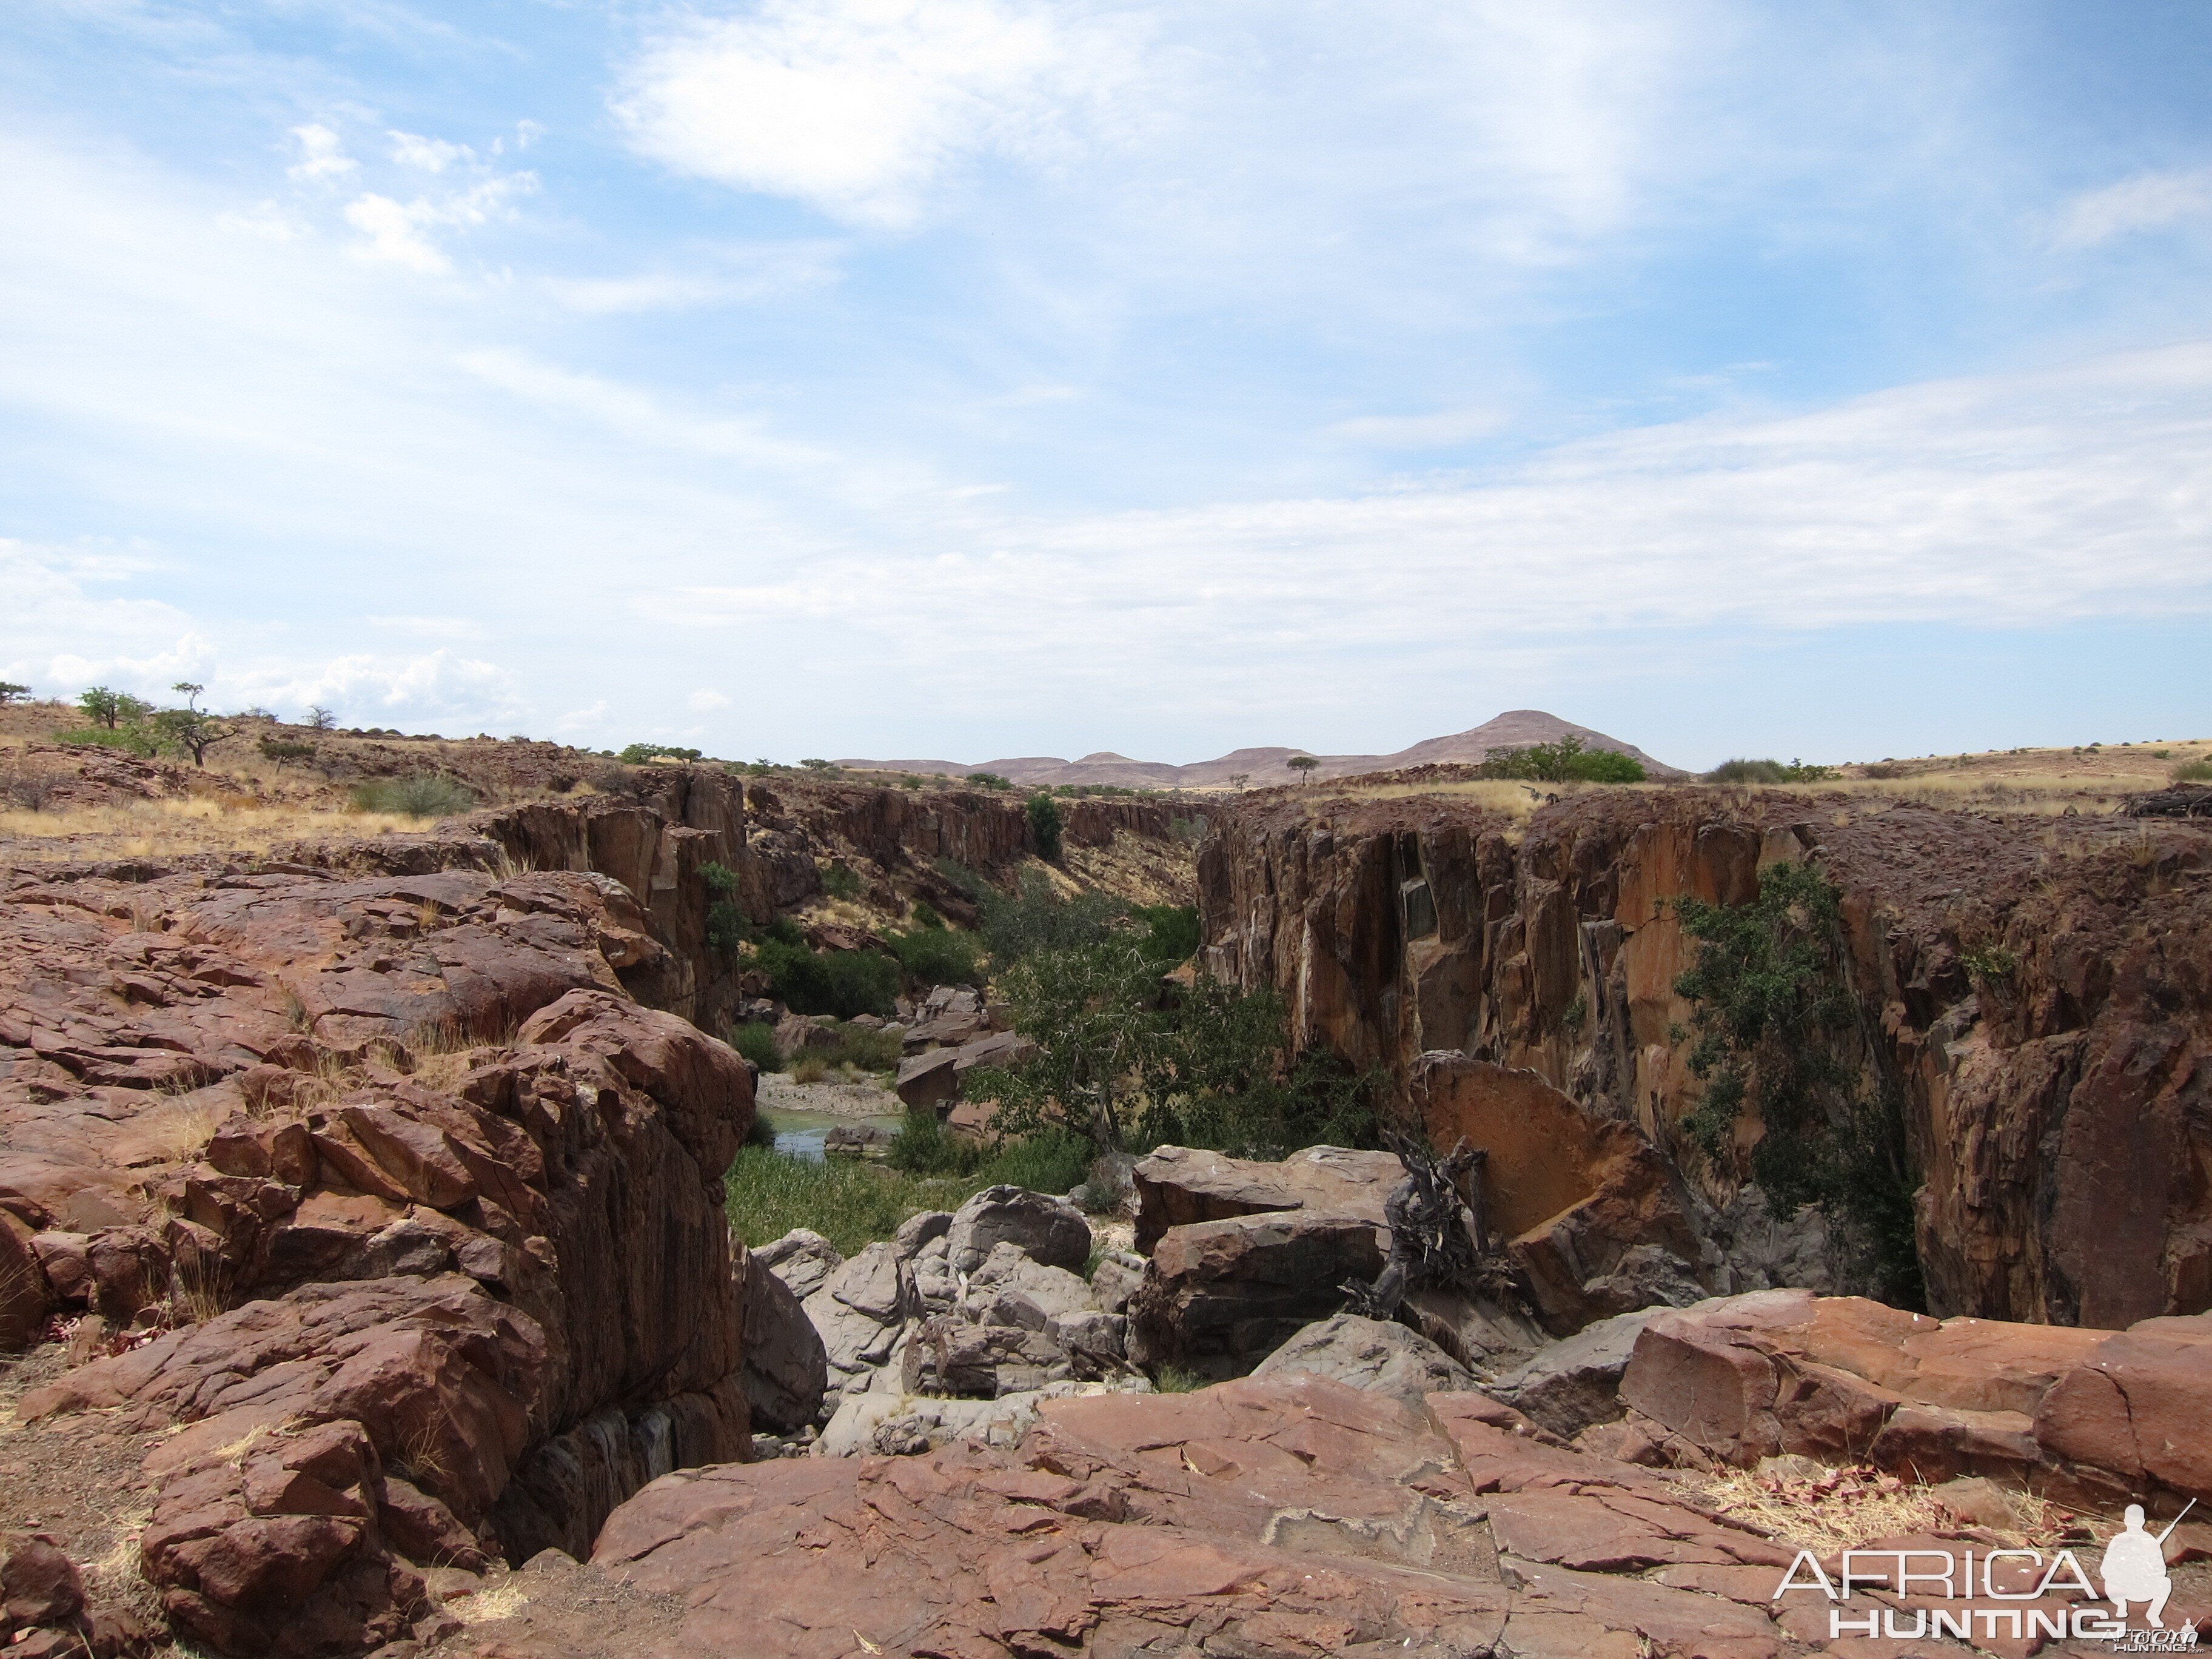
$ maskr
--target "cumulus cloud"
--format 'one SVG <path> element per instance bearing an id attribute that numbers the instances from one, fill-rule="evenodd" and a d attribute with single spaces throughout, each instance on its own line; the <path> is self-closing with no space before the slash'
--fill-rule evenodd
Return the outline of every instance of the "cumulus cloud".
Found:
<path id="1" fill-rule="evenodd" d="M 2162 229 L 2191 220 L 2212 220 L 2212 167 L 2193 170 L 2146 173 L 2073 198 L 2058 216 L 2056 238 L 2062 246 L 2088 248 L 2137 232 Z"/>
<path id="2" fill-rule="evenodd" d="M 732 706 L 732 699 L 721 692 L 708 689 L 693 690 L 686 699 L 686 706 L 695 713 L 708 713 Z"/>
<path id="3" fill-rule="evenodd" d="M 387 134 L 394 161 L 432 173 L 442 173 L 451 166 L 474 161 L 474 152 L 466 145 L 393 130 Z"/>
<path id="4" fill-rule="evenodd" d="M 345 153 L 341 137 L 331 128 L 318 123 L 292 128 L 291 136 L 297 145 L 300 159 L 287 169 L 288 175 L 297 181 L 325 182 L 345 177 L 357 171 L 359 163 Z"/>
<path id="5" fill-rule="evenodd" d="M 693 18 L 658 40 L 632 67 L 613 106 L 637 149 L 675 170 L 750 190 L 800 199 L 842 218 L 884 226 L 906 226 L 919 216 L 924 188 L 964 160 L 985 152 L 1032 154 L 1049 147 L 1064 122 L 1108 90 L 1129 64 L 1116 32 L 1066 10 L 988 0 L 770 0 L 754 12 L 732 18 Z"/>

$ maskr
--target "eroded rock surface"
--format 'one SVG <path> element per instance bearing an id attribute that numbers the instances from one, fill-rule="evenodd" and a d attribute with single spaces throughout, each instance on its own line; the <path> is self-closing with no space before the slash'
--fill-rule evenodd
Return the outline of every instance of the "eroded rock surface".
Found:
<path id="1" fill-rule="evenodd" d="M 173 1622 L 226 1653 L 338 1653 L 407 1635 L 429 1611 L 425 1575 L 556 1546 L 582 1552 L 609 1510 L 672 1467 L 742 1455 L 750 1441 L 742 1374 L 746 1264 L 721 1215 L 720 1177 L 750 1123 L 751 1077 L 742 1059 L 681 1018 L 633 1001 L 630 984 L 667 979 L 670 953 L 625 886 L 574 872 L 503 877 L 467 868 L 359 879 L 304 870 L 134 880 L 69 870 L 12 882 L 0 908 L 0 1237 L 15 1264 L 14 1322 L 74 1320 L 73 1349 L 96 1358 L 22 1399 L 21 1417 L 57 1432 L 86 1411 L 140 1430 L 176 1427 L 149 1466 L 154 1502 L 139 1554 Z"/>

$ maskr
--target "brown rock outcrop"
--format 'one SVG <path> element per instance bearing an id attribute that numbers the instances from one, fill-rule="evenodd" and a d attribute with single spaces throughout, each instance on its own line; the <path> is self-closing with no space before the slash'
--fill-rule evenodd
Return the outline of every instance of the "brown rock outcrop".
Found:
<path id="1" fill-rule="evenodd" d="M 1680 894 L 1729 904 L 1753 896 L 1762 866 L 1813 860 L 1840 889 L 1850 979 L 1875 1047 L 1857 1055 L 1869 1090 L 1897 1089 L 1923 1187 L 1917 1229 L 1930 1306 L 1941 1312 L 2111 1327 L 2212 1307 L 2212 1197 L 2193 1173 L 2212 1158 L 2203 1097 L 2212 1073 L 2212 850 L 2201 824 L 2182 821 L 2010 820 L 1912 805 L 1685 793 L 1589 792 L 1538 810 L 1522 827 L 1445 795 L 1367 800 L 1276 794 L 1218 811 L 1198 858 L 1204 961 L 1221 977 L 1277 988 L 1289 1003 L 1293 1039 L 1409 1077 L 1423 1053 L 1444 1049 L 1540 1074 L 1594 1115 L 1633 1127 L 1667 1157 L 1697 1197 L 1719 1209 L 1735 1199 L 1759 1124 L 1740 1123 L 1735 1155 L 1715 1162 L 1684 1154 L 1679 1121 L 1700 1097 L 1677 1036 L 1690 1012 L 1673 989 L 1693 954 L 1668 902 Z M 1699 1224 L 1727 1255 L 1735 1243 L 1710 1217 Z M 1735 1260 L 1735 1285 L 1765 1282 L 1752 1263 Z"/>
<path id="2" fill-rule="evenodd" d="M 600 1518 L 631 1491 L 676 1465 L 743 1456 L 750 1439 L 742 1382 L 745 1265 L 722 1217 L 720 1178 L 751 1121 L 751 1077 L 742 1059 L 678 1017 L 632 1001 L 623 967 L 667 956 L 624 886 L 602 875 L 447 870 L 358 880 L 317 872 L 173 875 L 128 883 L 67 870 L 10 886 L 0 918 L 0 1260 L 17 1265 L 8 1308 L 17 1326 L 84 1313 L 102 1345 L 128 1346 L 24 1398 L 23 1416 L 51 1423 L 89 1408 L 141 1426 L 181 1425 L 161 1447 L 142 1558 L 178 1625 L 228 1652 L 342 1652 L 406 1634 L 425 1609 L 422 1569 L 559 1546 L 585 1551 Z"/>
<path id="3" fill-rule="evenodd" d="M 1829 1648 L 1825 1601 L 1773 1599 L 1795 1547 L 1716 1511 L 1667 1475 L 1571 1449 L 1480 1394 L 1431 1393 L 1419 1408 L 1318 1376 L 1234 1382 L 1190 1395 L 1050 1401 L 1018 1448 L 947 1447 L 918 1457 L 793 1460 L 676 1474 L 639 1494 L 612 1517 L 592 1558 L 611 1596 L 643 1592 L 681 1599 L 680 1626 L 625 1649 L 645 1659 L 727 1651 L 770 1659 L 839 1659 L 855 1652 L 957 1656 L 1343 1655 L 1352 1659 L 1666 1655 L 1680 1659 L 1775 1659 Z M 460 1656 L 550 1656 L 549 1633 L 520 1620 L 476 1627 L 454 1644 Z M 585 1607 L 570 1632 L 580 1648 L 615 1638 L 614 1620 Z"/>
<path id="4" fill-rule="evenodd" d="M 2200 1425 L 2212 1412 L 2212 1317 L 2158 1318 L 2119 1333 L 1908 1314 L 1859 1298 L 1825 1298 L 1781 1290 L 1654 1316 L 1638 1335 L 1619 1391 L 1622 1402 L 1720 1461 L 1747 1466 L 1767 1455 L 1802 1453 L 1831 1463 L 1863 1461 L 1921 1481 L 1984 1475 L 2076 1503 L 2148 1501 L 2166 1493 L 2212 1501 L 2212 1458 L 2205 1455 Z"/>

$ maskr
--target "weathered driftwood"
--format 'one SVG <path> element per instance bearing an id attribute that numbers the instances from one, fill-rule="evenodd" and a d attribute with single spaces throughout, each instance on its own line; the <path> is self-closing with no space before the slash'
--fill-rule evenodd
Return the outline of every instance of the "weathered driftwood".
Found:
<path id="1" fill-rule="evenodd" d="M 1418 1139 L 1386 1133 L 1386 1146 L 1397 1155 L 1407 1173 L 1385 1201 L 1385 1216 L 1391 1232 L 1390 1255 L 1373 1285 L 1348 1282 L 1343 1286 L 1352 1311 L 1378 1321 L 1394 1319 L 1407 1291 L 1433 1285 L 1471 1297 L 1511 1296 L 1511 1268 L 1490 1248 L 1483 1224 L 1481 1178 L 1487 1152 L 1460 1141 L 1451 1154 L 1440 1161 Z"/>

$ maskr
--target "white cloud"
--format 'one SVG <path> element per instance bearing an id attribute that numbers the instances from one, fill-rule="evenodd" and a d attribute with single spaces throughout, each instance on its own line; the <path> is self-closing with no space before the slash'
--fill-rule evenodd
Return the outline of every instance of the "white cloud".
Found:
<path id="1" fill-rule="evenodd" d="M 456 163 L 473 162 L 474 152 L 465 145 L 397 131 L 388 132 L 393 160 L 402 165 L 434 173 L 441 173 Z"/>
<path id="2" fill-rule="evenodd" d="M 398 264 L 426 274 L 443 274 L 452 269 L 451 259 L 432 238 L 432 230 L 444 228 L 471 229 L 510 213 L 512 198 L 537 189 L 536 175 L 526 173 L 489 177 L 466 189 L 435 198 L 419 197 L 406 204 L 381 194 L 368 191 L 349 203 L 343 211 L 346 221 L 368 239 L 354 250 L 361 258 Z"/>
<path id="3" fill-rule="evenodd" d="M 486 728 L 513 725 L 531 713 L 507 670 L 489 662 L 465 658 L 442 647 L 428 654 L 403 658 L 351 653 L 316 665 L 257 662 L 253 666 L 226 673 L 219 667 L 210 672 L 210 698 L 217 706 L 257 704 L 281 708 L 322 706 L 334 709 L 343 724 L 392 724 L 418 727 L 442 724 Z"/>
<path id="4" fill-rule="evenodd" d="M 1105 93 L 1130 68 L 1120 31 L 1039 4 L 976 0 L 769 0 L 748 16 L 692 20 L 659 40 L 633 66 L 613 106 L 638 150 L 676 170 L 747 189 L 800 199 L 845 219 L 896 228 L 915 221 L 926 187 L 963 161 L 984 152 L 1025 155 L 1050 148 L 1065 121 Z"/>
<path id="5" fill-rule="evenodd" d="M 484 638 L 487 631 L 480 622 L 470 617 L 429 615 L 371 615 L 362 619 L 373 627 L 425 637 L 476 640 Z"/>
<path id="6" fill-rule="evenodd" d="M 704 714 L 731 707 L 733 702 L 727 695 L 712 690 L 702 689 L 691 692 L 686 699 L 686 706 L 694 712 Z"/>
<path id="7" fill-rule="evenodd" d="M 320 124 L 309 124 L 291 129 L 301 158 L 286 170 L 289 178 L 304 182 L 322 182 L 342 178 L 358 170 L 358 162 L 344 153 L 343 141 L 337 132 Z"/>
<path id="8" fill-rule="evenodd" d="M 2164 228 L 2191 219 L 2212 218 L 2212 167 L 2193 170 L 2148 173 L 2075 197 L 2058 216 L 2055 239 L 2063 246 L 2091 247 L 2131 233 Z"/>
<path id="9" fill-rule="evenodd" d="M 1567 446 L 1522 467 L 1465 486 L 978 526 L 955 544 L 818 560 L 770 580 L 664 592 L 641 606 L 656 624 L 698 627 L 816 623 L 874 635 L 889 653 L 957 635 L 977 663 L 1024 662 L 1024 682 L 1131 685 L 1202 661 L 1201 676 L 1304 672 L 1379 650 L 1408 664 L 1516 640 L 1585 641 L 1609 631 L 1724 628 L 1792 632 L 1900 622 L 2051 628 L 2093 617 L 2156 618 L 2212 614 L 2212 343 L 2106 358 L 2069 371 L 1913 385 L 1802 416 L 1687 421 Z"/>
<path id="10" fill-rule="evenodd" d="M 798 242 L 703 251 L 690 266 L 612 277 L 548 279 L 547 286 L 559 303 L 586 316 L 678 310 L 738 303 L 795 294 L 835 283 L 840 276 L 840 246 L 827 242 Z"/>
<path id="11" fill-rule="evenodd" d="M 1498 430 L 1509 418 L 1502 410 L 1473 408 L 1443 410 L 1419 416 L 1364 416 L 1336 422 L 1328 428 L 1330 434 L 1354 444 L 1387 449 L 1440 448 L 1458 446 Z"/>

